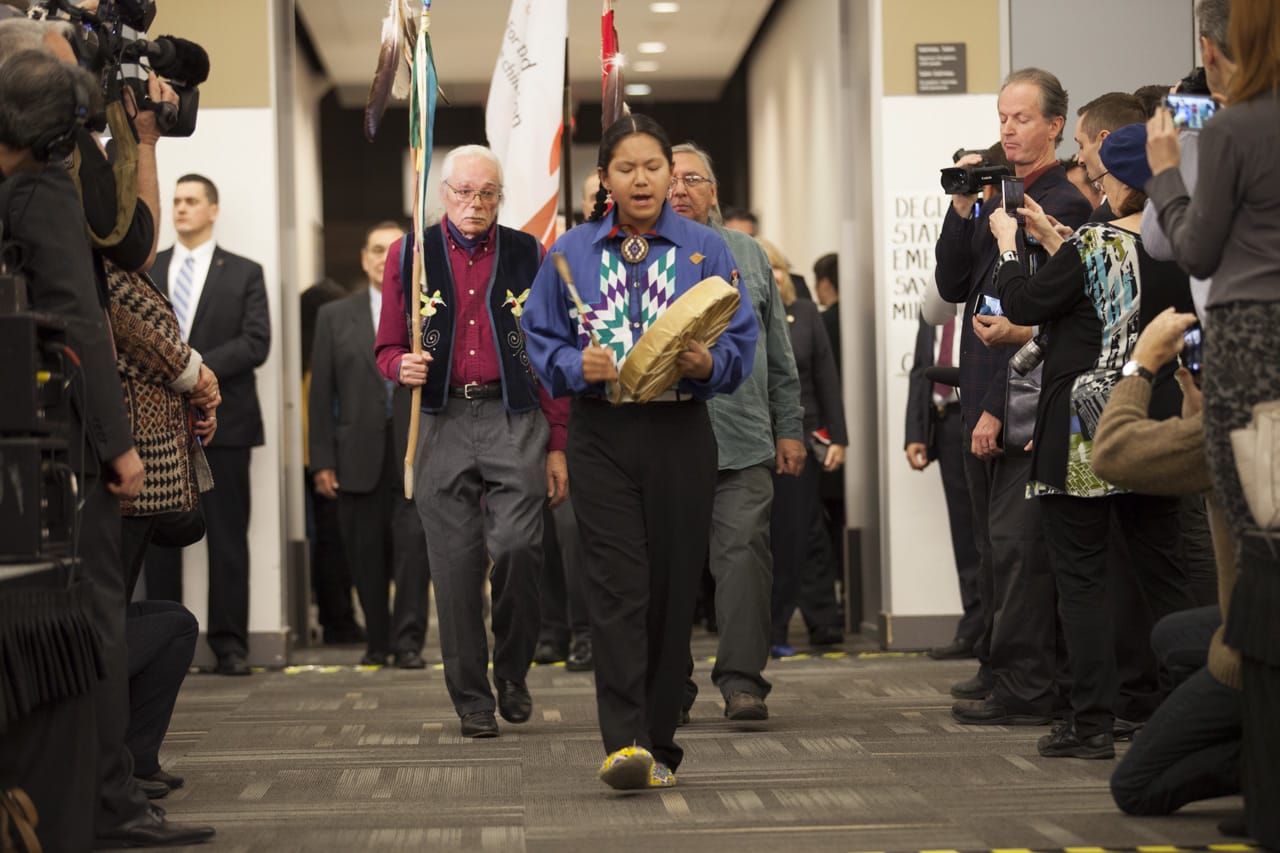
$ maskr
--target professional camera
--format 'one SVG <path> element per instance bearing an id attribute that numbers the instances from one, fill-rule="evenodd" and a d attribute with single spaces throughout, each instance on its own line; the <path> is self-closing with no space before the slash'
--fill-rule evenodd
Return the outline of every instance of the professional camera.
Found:
<path id="1" fill-rule="evenodd" d="M 1031 371 L 1044 360 L 1044 349 L 1047 337 L 1045 331 L 1041 332 L 1028 341 L 1010 357 L 1009 364 L 1019 376 L 1024 376 Z"/>
<path id="2" fill-rule="evenodd" d="M 28 13 L 31 17 L 70 20 L 74 27 L 73 45 L 81 65 L 101 79 L 108 103 L 122 98 L 122 85 L 130 86 L 138 107 L 156 112 L 158 125 L 164 136 L 189 137 L 195 129 L 199 100 L 198 86 L 208 78 L 209 60 L 206 51 L 196 43 L 172 36 L 161 36 L 149 42 L 145 32 L 155 18 L 155 0 L 100 0 L 96 13 L 84 10 L 72 0 L 32 0 Z M 179 105 L 151 102 L 146 82 L 148 69 L 167 80 L 179 96 Z"/>
<path id="3" fill-rule="evenodd" d="M 961 148 L 953 154 L 953 164 L 968 154 L 979 154 L 984 158 L 979 164 L 967 166 L 957 166 L 941 169 L 941 187 L 949 195 L 969 195 L 977 193 L 985 186 L 999 183 L 1001 178 L 1012 173 L 1007 166 L 991 163 L 990 149 L 981 150 L 965 149 Z"/>

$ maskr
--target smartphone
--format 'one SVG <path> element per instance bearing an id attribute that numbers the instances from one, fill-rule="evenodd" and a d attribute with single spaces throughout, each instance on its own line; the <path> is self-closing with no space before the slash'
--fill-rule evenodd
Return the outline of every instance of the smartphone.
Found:
<path id="1" fill-rule="evenodd" d="M 981 294 L 975 305 L 974 314 L 978 316 L 1003 316 L 1003 312 L 1001 303 L 998 297 L 992 296 L 985 294 Z"/>
<path id="2" fill-rule="evenodd" d="M 1171 112 L 1174 125 L 1181 129 L 1201 129 L 1217 109 L 1217 103 L 1211 97 L 1198 95 L 1168 94 L 1165 98 L 1165 105 Z"/>
<path id="3" fill-rule="evenodd" d="M 1202 368 L 1203 346 L 1203 332 L 1200 324 L 1196 323 L 1184 332 L 1184 348 L 1180 356 L 1182 363 L 1193 376 L 1199 376 Z"/>
<path id="4" fill-rule="evenodd" d="M 1025 206 L 1024 185 L 1022 178 L 1013 176 L 1004 176 L 1001 181 L 1001 186 L 1004 212 L 1012 217 L 1018 217 L 1017 209 Z"/>

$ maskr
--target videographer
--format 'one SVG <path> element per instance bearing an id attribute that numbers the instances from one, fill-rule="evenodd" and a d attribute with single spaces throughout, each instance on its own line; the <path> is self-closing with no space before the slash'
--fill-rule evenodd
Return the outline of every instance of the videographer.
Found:
<path id="1" fill-rule="evenodd" d="M 86 548 L 82 531 L 80 552 L 86 556 L 85 573 L 94 583 L 94 620 L 103 640 L 104 677 L 95 691 L 99 757 L 99 800 L 93 826 L 97 843 L 112 846 L 141 846 L 197 842 L 214 835 L 210 827 L 173 825 L 152 808 L 133 777 L 133 762 L 124 742 L 129 713 L 127 654 L 124 626 L 129 578 L 122 562 L 119 504 L 112 504 L 103 509 L 108 521 L 86 511 L 85 518 L 115 527 L 108 546 Z M 80 191 L 75 217 L 88 224 L 91 238 L 98 248 L 89 256 L 85 270 L 76 272 L 88 288 L 91 276 L 98 285 L 98 321 L 108 304 L 106 265 L 110 262 L 125 270 L 143 270 L 155 255 L 154 209 L 159 208 L 154 148 L 158 135 L 153 114 L 138 111 L 137 192 L 144 203 L 136 204 L 135 188 L 127 181 L 119 182 L 96 137 L 82 126 L 94 111 L 87 98 L 76 101 L 78 123 L 65 129 L 55 150 L 46 144 L 40 153 L 79 165 L 74 177 Z M 71 29 L 63 22 L 17 19 L 0 22 L 0 64 L 26 46 L 33 46 L 45 57 L 44 68 L 53 62 L 72 72 L 77 61 L 68 39 Z M 110 393 L 118 405 L 122 399 L 114 355 L 110 349 L 92 356 L 93 370 L 111 372 L 110 386 L 96 378 L 86 383 L 91 394 Z M 132 339 L 117 333 L 118 349 L 155 344 L 161 333 L 156 324 L 137 324 Z M 9 106 L 22 116 L 41 90 L 19 91 L 15 85 Z M 197 365 L 194 394 L 217 394 L 216 379 Z M 135 449 L 136 481 L 121 497 L 136 498 L 143 483 L 143 467 Z M 129 146 L 133 141 L 133 130 L 118 122 L 114 126 L 117 145 Z M 69 218 L 65 206 L 48 234 L 63 234 Z M 127 166 L 121 174 L 127 179 L 134 156 L 126 152 L 116 161 Z M 165 89 L 154 77 L 150 82 L 153 97 L 165 98 Z M 99 86 L 90 76 L 92 94 L 100 103 Z M 60 167 L 49 170 L 67 176 Z"/>
<path id="2" fill-rule="evenodd" d="M 981 559 L 980 592 L 986 612 L 986 666 L 973 678 L 953 686 L 953 716 L 961 723 L 999 725 L 1048 723 L 1058 700 L 1054 692 L 1056 646 L 1054 581 L 1048 567 L 1037 504 L 1023 497 L 1031 465 L 1021 446 L 1002 446 L 1010 354 L 1032 337 L 1032 329 L 1013 325 L 1003 316 L 977 314 L 986 297 L 996 297 L 992 275 L 1000 253 L 989 230 L 989 215 L 1003 204 L 1000 192 L 980 206 L 978 193 L 954 194 L 936 246 L 938 291 L 945 300 L 966 304 L 965 316 L 973 319 L 961 325 L 960 380 L 966 471 Z M 1055 75 L 1030 67 L 1008 75 L 997 98 L 1002 146 L 1026 192 L 1059 221 L 1073 228 L 1085 221 L 1091 209 L 1057 162 L 1056 150 L 1065 122 L 1068 97 Z M 975 166 L 982 157 L 972 153 L 958 160 L 960 166 Z M 1029 258 L 1024 237 L 1019 235 L 1020 259 Z"/>

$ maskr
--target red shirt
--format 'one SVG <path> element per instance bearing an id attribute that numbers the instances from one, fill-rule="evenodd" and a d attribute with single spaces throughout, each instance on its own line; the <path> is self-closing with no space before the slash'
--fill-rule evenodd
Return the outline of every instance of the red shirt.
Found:
<path id="1" fill-rule="evenodd" d="M 449 257 L 455 292 L 455 331 L 451 363 L 450 384 L 454 386 L 500 381 L 501 370 L 486 302 L 486 297 L 495 262 L 494 239 L 496 224 L 470 251 L 455 241 L 450 233 L 446 222 L 441 222 L 449 247 Z M 400 272 L 401 239 L 390 245 L 384 270 L 382 310 L 375 345 L 377 364 L 383 375 L 397 383 L 400 360 L 410 349 L 409 331 L 405 316 L 403 289 Z M 541 407 L 551 429 L 548 451 L 564 450 L 569 413 L 569 398 L 555 399 L 539 384 Z M 439 369 L 442 365 L 429 365 L 429 369 Z"/>

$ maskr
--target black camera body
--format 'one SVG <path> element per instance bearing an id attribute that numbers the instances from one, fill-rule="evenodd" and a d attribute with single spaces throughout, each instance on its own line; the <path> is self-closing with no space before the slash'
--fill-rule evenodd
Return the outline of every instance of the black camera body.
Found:
<path id="1" fill-rule="evenodd" d="M 980 192 L 982 188 L 988 185 L 998 185 L 1002 178 L 1011 174 L 1010 170 L 1004 166 L 994 166 L 983 163 L 971 166 L 958 166 L 941 169 L 941 185 L 944 192 L 950 195 L 970 195 Z"/>
<path id="2" fill-rule="evenodd" d="M 189 137 L 195 130 L 199 101 L 198 85 L 208 79 L 209 61 L 206 51 L 194 42 L 171 36 L 161 36 L 153 40 L 147 40 L 145 29 L 155 20 L 156 8 L 154 0 L 100 0 L 97 13 L 87 12 L 68 0 L 34 0 L 30 12 L 31 16 L 71 21 L 75 29 L 73 45 L 81 65 L 101 79 L 108 103 L 122 97 L 122 86 L 131 87 L 138 107 L 156 112 L 158 125 L 164 136 Z M 168 80 L 180 99 L 178 105 L 151 102 L 146 81 L 149 70 Z"/>
<path id="3" fill-rule="evenodd" d="M 971 154 L 979 155 L 983 159 L 980 163 L 968 166 L 955 166 L 941 170 L 941 186 L 945 193 L 952 195 L 960 194 L 971 195 L 980 192 L 982 188 L 988 185 L 998 184 L 1002 177 L 1012 174 L 1004 165 L 992 165 L 989 150 L 979 149 L 966 149 L 960 148 L 953 153 L 953 163 L 957 163 L 962 158 Z"/>

